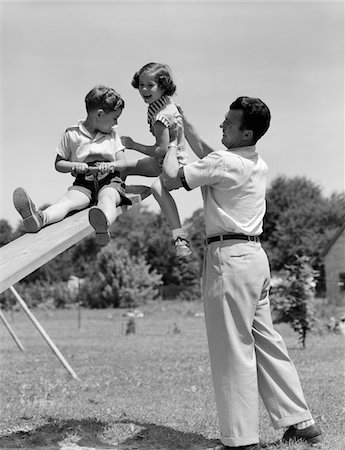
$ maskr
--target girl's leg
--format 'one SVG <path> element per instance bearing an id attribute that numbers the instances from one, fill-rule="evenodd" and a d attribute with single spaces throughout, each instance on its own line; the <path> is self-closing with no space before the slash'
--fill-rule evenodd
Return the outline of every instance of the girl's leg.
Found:
<path id="1" fill-rule="evenodd" d="M 98 193 L 98 199 L 97 206 L 90 208 L 89 215 L 89 221 L 91 225 L 95 230 L 96 234 L 96 240 L 98 244 L 102 245 L 106 245 L 110 240 L 109 226 L 115 221 L 117 214 L 116 209 L 121 201 L 121 197 L 119 193 L 115 188 L 111 187 L 105 187 Z"/>
<path id="2" fill-rule="evenodd" d="M 152 177 L 156 177 L 161 174 L 161 170 L 158 165 L 155 159 L 150 157 L 146 157 L 135 161 L 127 161 L 127 166 L 125 170 L 125 175 L 138 175 Z"/>
<path id="3" fill-rule="evenodd" d="M 153 195 L 159 204 L 172 232 L 173 237 L 175 244 L 176 254 L 178 257 L 182 257 L 190 255 L 191 253 L 190 247 L 188 242 L 186 233 L 182 228 L 180 219 L 176 204 L 174 199 L 170 193 L 163 185 L 161 177 L 158 177 L 153 183 L 151 187 L 151 191 Z"/>
<path id="4" fill-rule="evenodd" d="M 52 224 L 61 220 L 66 217 L 67 214 L 72 211 L 78 211 L 83 209 L 87 207 L 90 203 L 90 199 L 87 194 L 79 190 L 75 189 L 70 189 L 55 203 L 47 208 L 43 211 L 44 225 Z"/>

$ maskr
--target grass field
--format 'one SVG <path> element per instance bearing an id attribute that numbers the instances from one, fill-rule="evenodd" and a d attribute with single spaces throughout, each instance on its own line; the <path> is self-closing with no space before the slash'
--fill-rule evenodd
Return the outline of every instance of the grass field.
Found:
<path id="1" fill-rule="evenodd" d="M 92 449 L 142 450 L 207 449 L 217 445 L 218 431 L 202 307 L 202 303 L 185 303 L 163 302 L 148 305 L 143 308 L 144 317 L 135 319 L 136 334 L 124 334 L 128 317 L 123 317 L 124 310 L 82 310 L 79 328 L 78 310 L 33 310 L 35 315 L 79 377 L 79 381 L 71 378 L 23 312 L 6 313 L 6 317 L 24 346 L 26 352 L 20 352 L 5 327 L 0 322 L 1 362 L 1 388 L 0 449 L 26 448 L 72 450 L 82 447 Z M 306 351 L 297 344 L 297 337 L 286 324 L 276 327 L 284 335 L 291 356 L 299 372 L 309 406 L 324 432 L 325 441 L 320 448 L 327 450 L 345 450 L 344 359 L 344 336 L 325 333 L 315 333 L 308 338 Z M 304 444 L 279 444 L 282 430 L 273 430 L 266 411 L 260 404 L 260 433 L 263 446 L 266 450 L 303 449 L 309 448 Z"/>

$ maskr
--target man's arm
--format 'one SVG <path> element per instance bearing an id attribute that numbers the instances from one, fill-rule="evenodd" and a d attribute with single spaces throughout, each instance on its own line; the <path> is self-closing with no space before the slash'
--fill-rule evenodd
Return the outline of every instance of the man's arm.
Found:
<path id="1" fill-rule="evenodd" d="M 200 158 L 202 158 L 214 150 L 214 149 L 209 146 L 206 141 L 201 138 L 193 126 L 186 117 L 181 107 L 178 105 L 178 109 L 182 116 L 184 125 L 184 131 L 186 139 L 191 148 L 196 155 Z"/>

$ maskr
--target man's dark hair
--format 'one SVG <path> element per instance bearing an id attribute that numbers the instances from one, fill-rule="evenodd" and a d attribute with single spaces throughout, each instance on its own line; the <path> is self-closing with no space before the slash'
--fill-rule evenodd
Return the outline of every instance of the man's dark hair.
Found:
<path id="1" fill-rule="evenodd" d="M 253 98 L 245 96 L 241 96 L 236 99 L 230 106 L 230 110 L 239 110 L 243 111 L 241 130 L 245 129 L 253 131 L 253 138 L 254 144 L 265 134 L 269 127 L 270 123 L 271 116 L 270 111 L 266 104 L 258 98 Z"/>

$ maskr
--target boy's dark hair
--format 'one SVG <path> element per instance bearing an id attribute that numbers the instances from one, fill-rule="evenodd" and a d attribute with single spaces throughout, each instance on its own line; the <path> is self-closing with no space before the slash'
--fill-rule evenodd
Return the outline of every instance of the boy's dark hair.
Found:
<path id="1" fill-rule="evenodd" d="M 170 69 L 168 65 L 164 64 L 156 63 L 152 62 L 145 65 L 138 71 L 137 71 L 133 77 L 131 84 L 134 88 L 139 89 L 139 76 L 146 72 L 152 73 L 157 84 L 162 90 L 164 95 L 170 96 L 174 94 L 176 90 L 176 86 L 172 78 L 172 74 Z"/>
<path id="2" fill-rule="evenodd" d="M 119 108 L 123 109 L 125 105 L 124 101 L 121 97 L 114 89 L 107 87 L 103 85 L 97 85 L 86 95 L 85 99 L 86 109 L 88 113 L 95 110 L 99 109 L 103 109 L 107 113 L 111 112 Z"/>
<path id="3" fill-rule="evenodd" d="M 254 144 L 265 134 L 269 127 L 270 123 L 271 116 L 270 111 L 266 104 L 258 98 L 253 98 L 244 96 L 240 96 L 230 105 L 230 109 L 235 110 L 239 110 L 243 111 L 241 130 L 246 129 L 253 131 L 253 138 Z"/>

